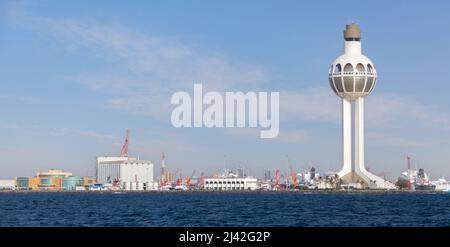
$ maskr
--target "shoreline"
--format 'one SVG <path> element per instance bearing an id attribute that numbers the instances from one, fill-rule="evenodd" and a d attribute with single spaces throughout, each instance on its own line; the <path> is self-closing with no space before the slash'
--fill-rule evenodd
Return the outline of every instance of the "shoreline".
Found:
<path id="1" fill-rule="evenodd" d="M 26 193 L 37 194 L 42 193 L 47 194 L 51 193 L 72 194 L 161 194 L 170 193 L 174 194 L 197 193 L 232 194 L 238 194 L 251 193 L 255 194 L 262 193 L 295 194 L 450 194 L 450 193 L 445 191 L 421 190 L 412 191 L 402 190 L 311 190 L 289 191 L 248 190 L 233 191 L 203 190 L 181 191 L 153 191 L 126 191 L 122 190 L 114 191 L 53 191 L 11 190 L 0 190 L 0 194 L 3 193 L 7 193 L 28 194 Z"/>

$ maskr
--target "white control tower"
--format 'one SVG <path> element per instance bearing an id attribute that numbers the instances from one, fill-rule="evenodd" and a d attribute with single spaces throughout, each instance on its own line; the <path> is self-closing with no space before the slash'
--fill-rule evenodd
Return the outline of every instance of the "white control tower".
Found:
<path id="1" fill-rule="evenodd" d="M 373 188 L 395 188 L 395 185 L 371 173 L 365 168 L 364 155 L 364 97 L 368 96 L 375 87 L 377 79 L 377 73 L 374 65 L 371 60 L 362 54 L 361 49 L 361 32 L 359 27 L 356 23 L 347 24 L 344 33 L 344 54 L 338 57 L 332 64 L 329 71 L 329 78 L 330 86 L 337 95 L 342 98 L 343 138 L 343 168 L 338 174 L 341 179 L 346 183 L 354 183 L 361 182 Z M 354 107 L 354 128 L 352 128 L 352 107 Z M 354 131 L 354 138 L 352 141 L 352 131 Z M 354 154 L 353 161 L 351 155 Z"/>

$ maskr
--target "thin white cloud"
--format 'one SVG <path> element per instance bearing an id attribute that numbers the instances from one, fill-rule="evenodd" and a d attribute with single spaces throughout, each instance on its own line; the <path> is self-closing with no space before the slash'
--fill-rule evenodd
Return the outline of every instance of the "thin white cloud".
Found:
<path id="1" fill-rule="evenodd" d="M 71 52 L 88 51 L 110 63 L 123 67 L 128 72 L 101 73 L 91 74 L 87 71 L 82 71 L 70 78 L 76 80 L 92 89 L 110 95 L 105 102 L 106 106 L 113 109 L 141 115 L 147 115 L 162 119 L 168 119 L 171 106 L 169 102 L 170 94 L 178 90 L 191 90 L 192 84 L 198 82 L 206 84 L 204 88 L 226 89 L 250 87 L 269 80 L 268 74 L 261 66 L 237 62 L 222 54 L 205 52 L 181 41 L 157 35 L 142 34 L 119 25 L 107 25 L 73 19 L 61 19 L 38 16 L 32 14 L 19 4 L 18 6 L 11 5 L 5 15 L 9 22 L 54 38 L 59 41 Z M 390 94 L 374 94 L 366 99 L 366 126 L 383 128 L 402 125 L 403 121 L 413 121 L 445 129 L 450 128 L 450 117 L 433 107 L 402 95 Z M 340 101 L 326 86 L 312 88 L 299 92 L 280 91 L 281 120 L 286 122 L 317 121 L 340 123 L 341 116 Z M 298 133 L 296 138 L 300 141 L 302 134 Z M 283 131 L 279 134 L 281 141 Z"/>
<path id="2" fill-rule="evenodd" d="M 3 94 L 1 96 L 0 94 L 0 99 L 4 99 L 10 101 L 17 101 L 32 104 L 42 104 L 44 101 L 41 99 L 36 98 L 34 97 L 24 96 L 20 96 Z"/>
<path id="3" fill-rule="evenodd" d="M 278 136 L 276 138 L 262 139 L 260 137 L 260 133 L 261 129 L 257 128 L 229 128 L 225 131 L 229 134 L 238 138 L 244 139 L 248 139 L 250 141 L 257 141 L 270 142 L 295 144 L 311 143 L 312 139 L 309 134 L 304 131 L 300 130 L 293 130 L 281 129 Z"/>
<path id="4" fill-rule="evenodd" d="M 154 139 L 138 140 L 134 141 L 132 147 L 131 151 L 152 157 L 159 157 L 160 152 L 166 150 L 170 150 L 170 152 L 175 153 L 181 154 L 186 153 L 191 153 L 201 151 L 206 151 L 206 149 L 196 144 L 192 143 L 192 141 L 188 141 L 181 138 L 163 138 L 165 139 L 157 138 L 159 139 Z"/>
<path id="5" fill-rule="evenodd" d="M 419 140 L 406 137 L 396 136 L 391 135 L 383 133 L 371 132 L 367 132 L 366 135 L 367 143 L 371 145 L 377 145 L 392 146 L 415 147 L 419 147 L 431 145 L 435 145 L 437 141 L 429 140 Z"/>
<path id="6" fill-rule="evenodd" d="M 365 103 L 365 114 L 366 126 L 370 128 L 382 128 L 399 127 L 404 126 L 405 122 L 416 123 L 421 124 L 430 128 L 435 127 L 442 129 L 449 129 L 450 125 L 450 115 L 438 107 L 423 103 L 413 97 L 393 93 L 389 94 L 375 94 L 366 98 Z M 339 98 L 327 87 L 316 87 L 307 89 L 302 92 L 280 92 L 280 100 L 281 120 L 286 122 L 293 121 L 312 120 L 326 122 L 331 122 L 339 124 L 341 121 L 341 103 Z"/>
<path id="7" fill-rule="evenodd" d="M 307 89 L 301 92 L 294 92 L 284 91 L 280 92 L 280 116 L 282 121 L 294 121 L 309 120 L 328 121 L 337 123 L 340 122 L 341 116 L 340 102 L 337 96 L 333 95 L 332 91 L 323 87 L 316 88 Z"/>
<path id="8" fill-rule="evenodd" d="M 161 103 L 165 101 L 166 97 L 159 95 L 146 96 L 142 95 L 132 95 L 128 96 L 118 97 L 112 98 L 107 100 L 106 105 L 107 107 L 112 109 L 130 113 L 136 115 L 151 116 L 162 121 L 170 121 L 170 113 L 172 105 L 168 104 L 171 102 L 165 103 Z"/>
<path id="9" fill-rule="evenodd" d="M 170 150 L 173 152 L 188 152 L 201 149 L 201 147 L 196 145 L 189 141 L 185 140 L 179 136 L 168 133 L 157 133 L 160 135 L 164 136 L 164 138 L 156 138 L 142 139 L 137 136 L 135 137 L 131 134 L 131 141 L 130 152 L 137 154 L 152 154 L 152 156 L 155 156 L 154 148 L 156 147 L 159 149 L 155 152 L 159 152 L 162 150 Z M 76 136 L 83 137 L 109 143 L 113 145 L 118 147 L 122 145 L 125 137 L 102 133 L 96 131 L 90 130 L 82 130 L 70 128 L 58 128 L 51 131 L 50 130 L 50 134 L 56 136 Z M 148 147 L 152 147 L 151 151 Z"/>
<path id="10" fill-rule="evenodd" d="M 177 40 L 159 35 L 142 34 L 119 25 L 107 25 L 74 19 L 52 18 L 34 15 L 20 5 L 16 6 L 11 5 L 6 16 L 10 23 L 29 29 L 42 35 L 47 35 L 62 43 L 70 52 L 87 51 L 122 69 L 124 71 L 92 74 L 83 71 L 78 74 L 70 77 L 76 80 L 92 89 L 109 94 L 111 98 L 106 102 L 110 107 L 136 114 L 148 113 L 141 110 L 147 107 L 149 115 L 161 113 L 160 108 L 166 109 L 169 104 L 171 94 L 180 90 L 191 90 L 193 83 L 203 83 L 208 88 L 224 89 L 239 88 L 257 84 L 268 79 L 267 73 L 261 66 L 235 61 L 220 53 L 206 52 Z M 143 102 L 142 97 L 150 97 L 152 102 Z M 124 99 L 138 99 L 125 103 Z M 156 94 L 164 97 L 155 98 Z"/>
<path id="11" fill-rule="evenodd" d="M 284 143 L 297 144 L 302 143 L 302 144 L 306 143 L 310 143 L 312 141 L 312 137 L 307 133 L 305 131 L 299 130 L 283 130 L 285 129 L 281 130 L 279 135 L 278 137 L 273 139 L 276 142 Z"/>
<path id="12" fill-rule="evenodd" d="M 39 99 L 32 97 L 19 96 L 18 98 L 17 96 L 17 100 L 28 103 L 33 104 L 40 104 L 44 102 L 40 99 Z"/>
<path id="13" fill-rule="evenodd" d="M 7 129 L 16 129 L 20 128 L 20 126 L 16 124 L 13 124 L 4 122 L 0 122 L 0 128 Z"/>
<path id="14" fill-rule="evenodd" d="M 105 134 L 94 131 L 81 130 L 77 129 L 69 128 L 58 128 L 51 131 L 50 132 L 51 135 L 60 136 L 70 135 L 73 136 L 79 136 L 93 138 L 98 140 L 103 141 L 111 142 L 115 144 L 118 144 L 123 140 L 118 137 L 110 134 Z"/>
<path id="15" fill-rule="evenodd" d="M 435 106 L 421 102 L 412 96 L 407 96 L 399 94 L 391 93 L 389 94 L 377 94 L 369 97 L 366 101 L 366 106 L 367 110 L 366 115 L 369 126 L 380 127 L 387 127 L 392 126 L 397 127 L 402 126 L 406 123 L 418 123 L 428 127 L 436 127 L 440 129 L 449 129 L 450 125 L 450 116 L 445 110 Z"/>

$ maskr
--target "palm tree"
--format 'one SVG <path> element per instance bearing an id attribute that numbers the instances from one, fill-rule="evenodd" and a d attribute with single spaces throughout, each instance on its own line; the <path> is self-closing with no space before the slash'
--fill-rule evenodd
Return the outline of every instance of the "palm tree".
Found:
<path id="1" fill-rule="evenodd" d="M 338 174 L 335 174 L 333 178 L 334 178 L 333 180 L 335 189 L 339 189 L 341 185 L 341 179 L 340 179 Z"/>
<path id="2" fill-rule="evenodd" d="M 365 189 L 364 184 L 365 184 L 363 180 L 360 181 L 361 188 Z"/>
<path id="3" fill-rule="evenodd" d="M 330 176 L 330 185 L 333 190 L 335 186 L 335 180 L 333 175 L 331 178 Z"/>

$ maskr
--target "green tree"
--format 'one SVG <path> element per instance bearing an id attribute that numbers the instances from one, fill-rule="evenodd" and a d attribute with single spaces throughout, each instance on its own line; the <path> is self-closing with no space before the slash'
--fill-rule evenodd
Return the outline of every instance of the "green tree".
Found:
<path id="1" fill-rule="evenodd" d="M 408 188 L 408 180 L 403 178 L 398 178 L 398 179 L 395 185 L 401 189 Z"/>

